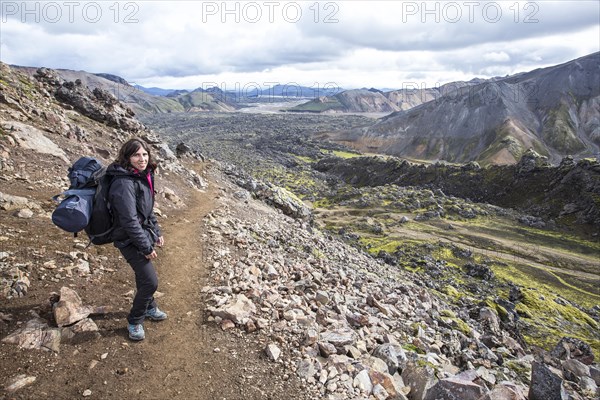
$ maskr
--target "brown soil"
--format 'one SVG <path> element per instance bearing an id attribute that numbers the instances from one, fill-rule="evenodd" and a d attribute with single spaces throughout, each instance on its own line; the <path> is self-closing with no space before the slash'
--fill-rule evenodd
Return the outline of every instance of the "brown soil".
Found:
<path id="1" fill-rule="evenodd" d="M 59 291 L 61 286 L 68 285 L 77 291 L 85 304 L 112 306 L 112 312 L 102 316 L 92 316 L 101 331 L 101 337 L 73 344 L 61 344 L 59 354 L 40 350 L 22 350 L 12 344 L 0 343 L 0 398 L 13 399 L 82 399 L 84 391 L 91 390 L 90 399 L 292 399 L 303 397 L 299 382 L 292 377 L 288 380 L 281 379 L 285 372 L 282 363 L 268 362 L 262 353 L 266 341 L 264 333 L 248 334 L 236 328 L 225 332 L 213 323 L 207 322 L 200 289 L 208 283 L 208 260 L 204 257 L 201 219 L 214 208 L 217 189 L 214 182 L 210 182 L 207 192 L 188 193 L 185 199 L 187 207 L 169 212 L 168 217 L 160 220 L 166 241 L 155 264 L 159 274 L 159 291 L 164 294 L 157 300 L 161 308 L 168 312 L 170 318 L 161 322 L 145 321 L 146 340 L 132 343 L 127 337 L 126 318 L 132 299 L 124 294 L 135 288 L 133 274 L 123 259 L 119 260 L 114 272 L 106 272 L 95 278 L 78 277 L 57 282 L 37 281 L 40 272 L 33 271 L 30 291 L 26 297 L 0 302 L 0 311 L 14 315 L 15 320 L 5 324 L 0 321 L 0 339 L 15 330 L 19 321 L 25 322 L 31 318 L 30 310 L 35 309 L 42 317 L 51 318 L 46 301 L 52 291 Z M 6 382 L 20 374 L 37 377 L 34 383 L 14 393 L 3 392 Z M 97 247 L 93 250 L 115 259 L 119 253 L 111 245 Z M 5 214 L 0 222 L 11 227 L 20 222 L 22 230 L 33 229 L 23 220 L 9 220 Z M 48 254 L 54 253 L 51 240 L 43 248 Z"/>

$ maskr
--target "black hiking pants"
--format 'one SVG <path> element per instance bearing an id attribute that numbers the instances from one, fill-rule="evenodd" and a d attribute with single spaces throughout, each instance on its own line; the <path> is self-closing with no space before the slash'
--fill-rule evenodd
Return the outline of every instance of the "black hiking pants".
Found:
<path id="1" fill-rule="evenodd" d="M 144 255 L 132 244 L 119 249 L 126 260 L 135 272 L 136 287 L 137 291 L 133 300 L 133 304 L 128 319 L 129 324 L 141 324 L 144 320 L 146 311 L 157 306 L 153 296 L 157 289 L 158 285 L 158 280 L 155 268 L 150 260 L 146 259 Z"/>

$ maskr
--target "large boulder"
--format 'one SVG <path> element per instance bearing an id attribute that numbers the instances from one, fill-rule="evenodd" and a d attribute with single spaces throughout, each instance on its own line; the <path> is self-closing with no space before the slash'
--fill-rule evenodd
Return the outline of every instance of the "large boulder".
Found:
<path id="1" fill-rule="evenodd" d="M 563 385 L 563 380 L 561 372 L 547 365 L 537 362 L 532 362 L 532 373 L 528 399 L 531 400 L 568 400 L 569 396 Z"/>
<path id="2" fill-rule="evenodd" d="M 453 400 L 457 399 L 466 400 L 478 400 L 487 393 L 487 389 L 481 386 L 467 380 L 464 380 L 454 377 L 439 380 L 432 388 L 428 390 L 423 400 Z"/>
<path id="3" fill-rule="evenodd" d="M 86 318 L 91 314 L 102 314 L 106 312 L 108 308 L 106 307 L 100 307 L 84 306 L 80 297 L 74 290 L 67 287 L 62 287 L 60 293 L 60 297 L 59 301 L 53 304 L 53 311 L 56 323 L 60 327 L 67 326 L 78 322 Z"/>
<path id="4" fill-rule="evenodd" d="M 34 318 L 26 323 L 25 326 L 14 332 L 3 339 L 2 342 L 15 344 L 24 349 L 41 349 L 59 352 L 59 348 L 61 339 L 61 335 L 59 330 L 54 328 L 50 328 L 45 320 L 38 318 Z"/>
<path id="5" fill-rule="evenodd" d="M 404 369 L 401 375 L 403 380 L 411 389 L 407 397 L 411 400 L 425 400 L 427 393 L 437 382 L 435 371 L 430 365 L 425 364 L 421 365 L 410 362 Z"/>

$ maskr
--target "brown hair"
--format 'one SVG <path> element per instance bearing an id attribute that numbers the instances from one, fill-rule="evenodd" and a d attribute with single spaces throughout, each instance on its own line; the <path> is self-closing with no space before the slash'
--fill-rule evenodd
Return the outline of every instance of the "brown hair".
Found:
<path id="1" fill-rule="evenodd" d="M 138 151 L 142 147 L 148 154 L 148 168 L 152 170 L 156 170 L 157 166 L 152 157 L 149 145 L 141 139 L 136 137 L 129 140 L 123 144 L 119 151 L 117 158 L 114 162 L 126 169 L 132 169 L 132 165 L 130 163 L 130 157 Z"/>

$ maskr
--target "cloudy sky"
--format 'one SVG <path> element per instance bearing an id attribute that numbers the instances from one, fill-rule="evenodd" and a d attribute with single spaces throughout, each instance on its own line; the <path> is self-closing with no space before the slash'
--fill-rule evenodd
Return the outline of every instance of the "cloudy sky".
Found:
<path id="1" fill-rule="evenodd" d="M 0 5 L 0 60 L 10 64 L 81 70 L 116 74 L 135 84 L 177 89 L 190 89 L 217 85 L 227 90 L 254 85 L 266 88 L 275 84 L 300 84 L 306 86 L 356 88 L 360 87 L 399 88 L 410 86 L 432 87 L 438 84 L 481 77 L 501 76 L 565 62 L 600 50 L 600 2 L 596 1 L 379 1 L 180 1 L 42 1 L 30 2 L 1 0 Z"/>

